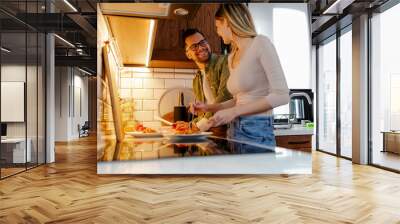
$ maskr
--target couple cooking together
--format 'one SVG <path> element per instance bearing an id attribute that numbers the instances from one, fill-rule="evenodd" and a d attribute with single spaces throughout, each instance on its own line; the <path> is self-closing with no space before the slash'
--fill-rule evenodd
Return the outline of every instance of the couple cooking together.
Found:
<path id="1" fill-rule="evenodd" d="M 267 37 L 256 33 L 255 26 L 248 8 L 243 4 L 221 4 L 215 15 L 215 22 L 217 33 L 223 40 L 225 44 L 230 44 L 232 49 L 230 55 L 217 55 L 211 52 L 211 48 L 203 34 L 198 29 L 189 29 L 184 32 L 183 36 L 185 43 L 186 56 L 195 62 L 199 69 L 193 81 L 193 89 L 197 101 L 191 105 L 191 111 L 199 116 L 192 121 L 202 131 L 211 130 L 217 135 L 226 135 L 230 139 L 251 142 L 268 146 L 275 146 L 275 136 L 273 130 L 273 123 L 272 108 L 289 103 L 289 91 L 281 65 L 275 48 Z"/>

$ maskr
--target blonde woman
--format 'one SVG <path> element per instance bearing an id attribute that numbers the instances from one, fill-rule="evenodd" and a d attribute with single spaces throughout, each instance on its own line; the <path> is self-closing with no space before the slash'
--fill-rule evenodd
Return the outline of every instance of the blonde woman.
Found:
<path id="1" fill-rule="evenodd" d="M 224 124 L 229 124 L 228 138 L 244 141 L 248 141 L 274 147 L 276 144 L 273 129 L 273 121 L 272 112 L 275 107 L 289 103 L 289 91 L 283 71 L 275 47 L 267 37 L 256 33 L 255 27 L 250 13 L 246 6 L 242 4 L 221 4 L 215 16 L 215 23 L 218 35 L 222 38 L 225 44 L 230 44 L 232 51 L 228 57 L 228 67 L 230 72 L 230 76 L 227 82 L 228 91 L 233 95 L 233 99 L 222 103 L 212 104 L 197 103 L 194 107 L 198 111 L 207 111 L 215 113 L 210 119 L 211 126 L 218 126 Z"/>

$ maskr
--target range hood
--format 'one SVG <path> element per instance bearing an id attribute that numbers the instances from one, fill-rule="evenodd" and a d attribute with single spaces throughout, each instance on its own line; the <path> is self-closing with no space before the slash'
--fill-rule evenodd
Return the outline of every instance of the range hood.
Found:
<path id="1" fill-rule="evenodd" d="M 186 59 L 184 52 L 181 46 L 180 33 L 189 23 L 194 24 L 201 29 L 203 24 L 204 30 L 210 30 L 209 26 L 204 27 L 204 20 L 195 16 L 198 12 L 203 16 L 207 16 L 214 13 L 207 7 L 203 8 L 201 4 L 175 3 L 100 3 L 99 5 L 102 14 L 105 18 L 109 30 L 120 53 L 122 64 L 125 66 L 167 67 L 192 68 L 196 67 L 194 63 Z"/>
<path id="2" fill-rule="evenodd" d="M 163 18 L 167 17 L 169 14 L 170 3 L 101 3 L 100 7 L 104 15 L 121 15 L 125 16 L 144 17 L 148 17 L 152 18 L 156 17 Z"/>
<path id="3" fill-rule="evenodd" d="M 157 21 L 153 19 L 149 19 L 129 17 L 111 16 L 106 16 L 106 20 L 108 24 L 108 27 L 121 54 L 122 63 L 127 66 L 149 66 L 150 61 L 153 48 L 156 29 Z"/>

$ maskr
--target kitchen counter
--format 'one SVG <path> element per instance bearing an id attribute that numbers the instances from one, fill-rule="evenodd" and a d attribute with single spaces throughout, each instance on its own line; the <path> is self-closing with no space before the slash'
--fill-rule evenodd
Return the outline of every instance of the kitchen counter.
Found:
<path id="1" fill-rule="evenodd" d="M 282 136 L 299 135 L 312 135 L 314 134 L 314 130 L 313 128 L 309 128 L 299 125 L 293 125 L 293 127 L 289 129 L 276 129 L 274 130 L 275 136 Z"/>
<path id="2" fill-rule="evenodd" d="M 249 143 L 214 137 L 209 138 L 201 141 L 178 142 L 163 138 L 153 139 L 126 138 L 122 143 L 117 144 L 115 140 L 111 139 L 107 139 L 99 141 L 97 170 L 98 174 L 311 174 L 311 153 L 299 151 L 278 147 L 272 148 Z"/>

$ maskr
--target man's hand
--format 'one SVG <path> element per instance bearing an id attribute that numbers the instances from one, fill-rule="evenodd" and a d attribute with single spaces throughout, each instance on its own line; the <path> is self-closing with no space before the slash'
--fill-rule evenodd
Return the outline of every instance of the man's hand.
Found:
<path id="1" fill-rule="evenodd" d="M 225 109 L 217 112 L 210 118 L 209 122 L 212 127 L 216 127 L 222 125 L 230 123 L 233 120 L 238 116 L 234 107 L 233 108 Z"/>

